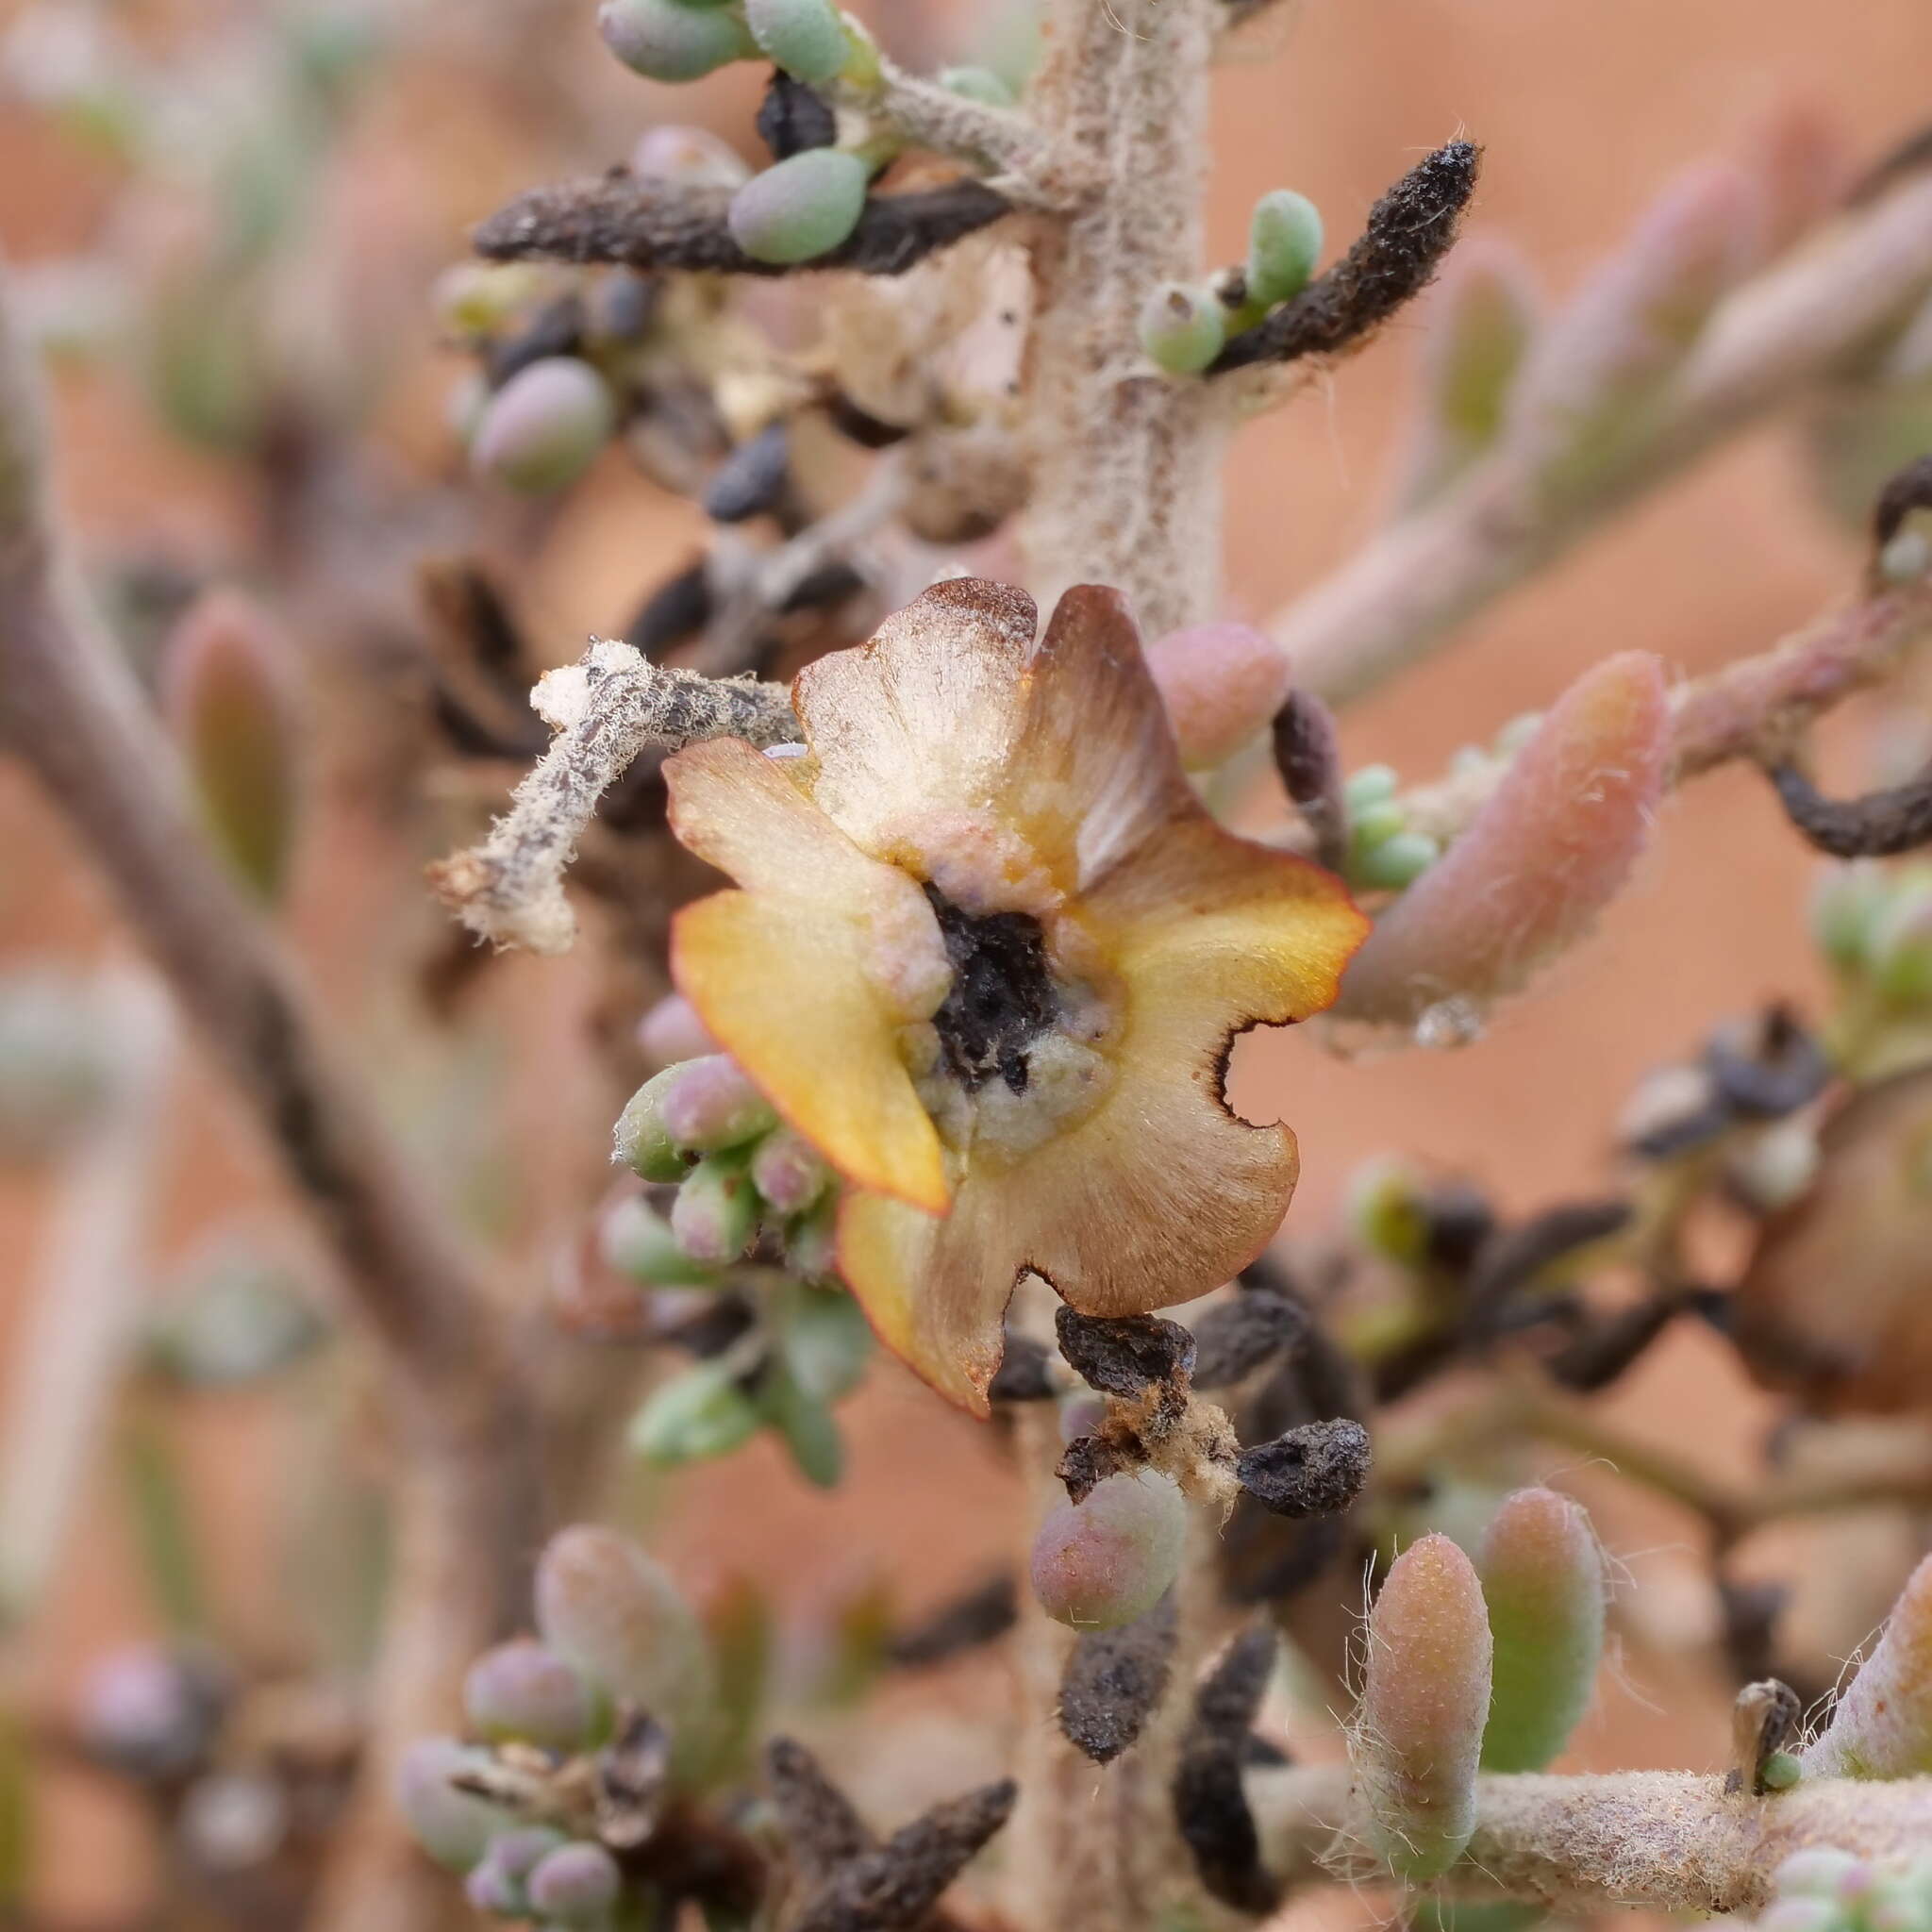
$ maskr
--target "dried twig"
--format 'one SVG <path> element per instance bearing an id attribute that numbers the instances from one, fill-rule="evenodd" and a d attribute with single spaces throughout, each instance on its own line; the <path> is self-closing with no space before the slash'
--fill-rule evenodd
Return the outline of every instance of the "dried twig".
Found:
<path id="1" fill-rule="evenodd" d="M 1561 555 L 1609 515 L 1807 387 L 1827 377 L 1909 310 L 1932 282 L 1932 178 L 1914 178 L 1744 286 L 1721 306 L 1645 426 L 1575 491 L 1538 493 L 1532 466 L 1507 438 L 1443 498 L 1394 525 L 1276 615 L 1272 627 L 1303 684 L 1336 704 L 1358 698 L 1430 651 L 1454 626 Z"/>
<path id="2" fill-rule="evenodd" d="M 799 732 L 785 687 L 744 680 L 709 680 L 689 671 L 651 665 L 628 643 L 595 640 L 577 665 L 548 673 L 533 693 L 533 705 L 558 733 L 548 752 L 518 787 L 508 811 L 483 843 L 437 863 L 430 875 L 440 895 L 474 932 L 495 941 L 553 955 L 568 949 L 575 936 L 575 917 L 561 889 L 564 871 L 605 791 L 649 747 L 674 748 L 706 738 L 733 735 L 763 747 L 797 739 Z"/>
<path id="3" fill-rule="evenodd" d="M 835 250 L 799 265 L 757 261 L 741 250 L 726 223 L 731 191 L 640 178 L 619 169 L 606 175 L 529 190 L 480 224 L 472 236 L 475 251 L 491 260 L 541 259 L 766 276 L 842 269 L 881 275 L 900 275 L 931 254 L 1007 216 L 1013 206 L 1002 193 L 981 182 L 966 180 L 901 194 L 871 196 L 851 236 Z"/>
<path id="4" fill-rule="evenodd" d="M 1264 362 L 1283 363 L 1312 355 L 1332 355 L 1360 342 L 1427 286 L 1454 241 L 1476 182 L 1481 150 L 1467 141 L 1455 141 L 1431 154 L 1385 192 L 1372 208 L 1363 233 L 1338 262 L 1260 323 L 1231 339 L 1208 372 L 1212 376 Z"/>

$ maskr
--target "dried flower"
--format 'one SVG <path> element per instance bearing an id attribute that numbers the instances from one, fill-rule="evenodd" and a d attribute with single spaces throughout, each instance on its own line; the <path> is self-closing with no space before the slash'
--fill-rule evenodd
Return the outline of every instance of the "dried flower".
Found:
<path id="1" fill-rule="evenodd" d="M 808 755 L 777 762 L 728 739 L 688 748 L 666 765 L 677 836 L 744 886 L 685 909 L 674 930 L 674 973 L 706 1024 L 786 1118 L 850 1185 L 839 1207 L 839 1266 L 884 1340 L 940 1391 L 979 1413 L 1003 1348 L 1002 1313 L 1023 1272 L 1040 1273 L 1082 1312 L 1117 1317 L 1188 1300 L 1238 1273 L 1275 1231 L 1295 1180 L 1295 1142 L 1286 1127 L 1252 1128 L 1225 1108 L 1220 1082 L 1228 1040 L 1248 1026 L 1298 1020 L 1326 1007 L 1364 924 L 1339 884 L 1318 869 L 1234 837 L 1208 817 L 1184 777 L 1166 715 L 1121 600 L 1105 590 L 1071 591 L 1037 646 L 1035 607 L 1023 593 L 974 579 L 933 588 L 863 646 L 819 659 L 793 686 Z"/>

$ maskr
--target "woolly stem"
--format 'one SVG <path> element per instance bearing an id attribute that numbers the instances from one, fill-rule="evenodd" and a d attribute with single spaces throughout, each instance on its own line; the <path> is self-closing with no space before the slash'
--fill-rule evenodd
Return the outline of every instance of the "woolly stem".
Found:
<path id="1" fill-rule="evenodd" d="M 1005 1841 L 1005 1905 L 1008 1921 L 1024 1932 L 1140 1932 L 1168 1919 L 1167 1907 L 1203 1908 L 1191 1876 L 1194 1862 L 1179 1834 L 1171 1791 L 1190 1715 L 1192 1682 L 1219 1633 L 1216 1541 L 1208 1513 L 1194 1509 L 1188 1551 L 1175 1584 L 1175 1630 L 1166 1695 L 1133 1746 L 1105 1767 L 1097 1766 L 1063 1737 L 1058 1719 L 1058 1691 L 1075 1632 L 1049 1619 L 1029 1595 L 1022 1604 L 1015 1639 L 1019 1803 Z M 1055 1404 L 1026 1404 L 1015 1415 L 1015 1447 L 1026 1480 L 1025 1532 L 1066 1493 L 1053 1471 L 1063 1448 Z"/>
<path id="2" fill-rule="evenodd" d="M 1872 1858 L 1901 1858 L 1920 1851 L 1932 1832 L 1932 1778 L 1875 1784 L 1844 1779 L 1806 1780 L 1788 1792 L 1762 1797 L 1725 1794 L 1723 1777 L 1681 1773 L 1624 1773 L 1587 1775 L 1483 1775 L 1476 1780 L 1477 1824 L 1466 1851 L 1440 1882 L 1451 1892 L 1538 1900 L 1558 1908 L 1629 1907 L 1720 1913 L 1750 1910 L 1765 1903 L 1771 1875 L 1783 1858 L 1809 1845 L 1831 1845 Z M 1290 1886 L 1347 1877 L 1370 1823 L 1367 1803 L 1344 1766 L 1308 1766 L 1251 1772 L 1245 1783 L 1268 1869 Z"/>
<path id="3" fill-rule="evenodd" d="M 564 871 L 604 792 L 647 747 L 674 748 L 706 738 L 733 735 L 761 747 L 795 740 L 800 733 L 784 686 L 735 680 L 713 681 L 684 670 L 651 665 L 628 643 L 596 640 L 577 665 L 549 672 L 533 691 L 532 704 L 558 733 L 550 749 L 515 790 L 508 810 L 483 843 L 441 861 L 430 872 L 438 893 L 473 931 L 496 942 L 551 955 L 568 950 L 576 924 L 561 887 Z"/>
<path id="4" fill-rule="evenodd" d="M 1147 637 L 1215 615 L 1221 586 L 1223 415 L 1199 381 L 1173 380 L 1149 369 L 1138 347 L 1137 313 L 1157 285 L 1199 275 L 1202 246 L 1200 210 L 1208 143 L 1208 67 L 1223 0 L 1051 0 L 1043 19 L 1046 53 L 1027 103 L 1041 132 L 1107 181 L 1106 193 L 1042 236 L 1034 255 L 1040 299 L 1032 341 L 1027 419 L 1036 435 L 1033 494 L 1024 532 L 1031 591 L 1047 609 L 1071 583 L 1100 582 L 1122 590 Z"/>

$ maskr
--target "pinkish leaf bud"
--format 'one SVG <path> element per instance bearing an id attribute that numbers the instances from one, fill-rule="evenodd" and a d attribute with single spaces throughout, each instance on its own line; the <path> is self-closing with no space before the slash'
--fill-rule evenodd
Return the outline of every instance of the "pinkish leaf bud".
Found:
<path id="1" fill-rule="evenodd" d="M 576 357 L 557 356 L 532 362 L 509 378 L 487 402 L 471 447 L 472 465 L 478 475 L 523 493 L 541 494 L 563 489 L 585 473 L 612 436 L 616 407 L 602 375 Z"/>
<path id="2" fill-rule="evenodd" d="M 1147 356 L 1162 372 L 1178 376 L 1197 375 L 1212 363 L 1226 341 L 1226 311 L 1218 296 L 1208 288 L 1173 283 L 1158 288 L 1143 304 L 1139 320 L 1140 343 Z"/>
<path id="3" fill-rule="evenodd" d="M 1661 666 L 1649 655 L 1626 652 L 1587 672 L 1558 701 L 1462 836 L 1382 916 L 1344 975 L 1337 1014 L 1379 1021 L 1414 1023 L 1441 1001 L 1485 1003 L 1520 989 L 1541 966 L 1580 938 L 1624 883 L 1645 843 L 1662 790 L 1670 724 Z"/>
<path id="4" fill-rule="evenodd" d="M 1079 1503 L 1059 1505 L 1049 1513 L 1037 1534 L 1031 1557 L 1031 1579 L 1036 1597 L 1050 1617 L 1079 1629 L 1107 1629 L 1129 1624 L 1154 1605 L 1177 1575 L 1186 1538 L 1187 1504 L 1172 1479 L 1150 1470 L 1107 1477 Z"/>
<path id="5" fill-rule="evenodd" d="M 572 1666 L 541 1644 L 528 1638 L 508 1641 L 485 1653 L 471 1666 L 464 1682 L 464 1712 L 476 1732 L 491 1741 L 517 1740 L 563 1753 L 583 1746 L 597 1717 L 594 1701 Z"/>
<path id="6" fill-rule="evenodd" d="M 206 592 L 192 604 L 175 625 L 163 651 L 161 706 L 189 768 L 206 826 L 236 872 L 263 898 L 273 900 L 282 888 L 294 844 L 298 802 L 294 667 L 288 643 L 261 606 L 225 587 Z"/>
<path id="7" fill-rule="evenodd" d="M 671 1226 L 680 1247 L 693 1260 L 721 1267 L 738 1259 L 748 1245 L 758 1220 L 760 1204 L 741 1153 L 710 1156 L 697 1164 L 684 1179 L 672 1208 Z"/>
<path id="8" fill-rule="evenodd" d="M 1492 1702 L 1482 1743 L 1483 1768 L 1499 1772 L 1540 1771 L 1557 1757 L 1591 1701 L 1603 1646 L 1606 1601 L 1604 1557 L 1585 1510 L 1574 1501 L 1542 1488 L 1529 1488 L 1507 1497 L 1487 1529 L 1477 1559 L 1493 1642 Z"/>
<path id="9" fill-rule="evenodd" d="M 638 178 L 737 190 L 751 178 L 752 170 L 738 153 L 719 137 L 704 128 L 677 125 L 660 125 L 647 130 L 635 144 L 630 158 L 630 170 Z"/>
<path id="10" fill-rule="evenodd" d="M 453 1781 L 458 1774 L 488 1769 L 490 1753 L 445 1737 L 418 1740 L 408 1750 L 397 1771 L 396 1796 L 398 1807 L 420 1845 L 432 1858 L 455 1871 L 467 1871 L 484 1857 L 491 1838 L 514 1823 L 504 1809 L 458 1789 Z"/>
<path id="11" fill-rule="evenodd" d="M 750 1170 L 752 1181 L 761 1197 L 777 1215 L 788 1217 L 803 1212 L 820 1198 L 830 1180 L 830 1170 L 808 1143 L 793 1130 L 781 1124 L 760 1139 L 753 1152 Z"/>
<path id="12" fill-rule="evenodd" d="M 840 247 L 851 235 L 863 212 L 869 182 L 867 167 L 857 156 L 833 148 L 814 148 L 802 151 L 754 176 L 732 199 L 728 219 L 732 235 L 746 255 L 760 262 L 787 265 L 812 260 Z"/>
<path id="13" fill-rule="evenodd" d="M 783 1233 L 787 1271 L 804 1282 L 829 1282 L 837 1273 L 837 1245 L 838 1191 L 829 1189 L 810 1209 L 788 1224 Z"/>
<path id="14" fill-rule="evenodd" d="M 1288 697 L 1291 670 L 1283 653 L 1264 632 L 1238 623 L 1216 623 L 1174 631 L 1147 645 L 1145 655 L 1148 668 L 1166 706 L 1185 766 L 1199 772 L 1218 766 L 1264 730 Z"/>
<path id="15" fill-rule="evenodd" d="M 586 1524 L 568 1527 L 551 1539 L 539 1561 L 535 1582 L 536 1621 L 543 1642 L 614 1701 L 629 1703 L 659 1719 L 670 1728 L 678 1763 L 689 1764 L 708 1747 L 715 1708 L 715 1670 L 700 1624 L 666 1571 L 637 1545 L 610 1529 Z"/>
<path id="16" fill-rule="evenodd" d="M 1370 1613 L 1364 1690 L 1353 1742 L 1353 1757 L 1370 1810 L 1370 1847 L 1400 1877 L 1418 1882 L 1437 1876 L 1461 1855 L 1474 1830 L 1476 1775 L 1491 1690 L 1491 1640 L 1481 1587 L 1468 1558 L 1449 1538 L 1432 1533 L 1410 1546 L 1392 1563 Z"/>
<path id="17" fill-rule="evenodd" d="M 691 1151 L 712 1153 L 741 1146 L 773 1129 L 777 1116 L 767 1100 L 734 1060 L 723 1053 L 681 1064 L 665 1085 L 659 1108 L 664 1126 L 675 1145 Z"/>
<path id="18" fill-rule="evenodd" d="M 660 1000 L 646 1012 L 637 1026 L 638 1046 L 651 1061 L 663 1066 L 719 1053 L 721 1048 L 686 997 L 674 992 Z"/>
<path id="19" fill-rule="evenodd" d="M 530 1874 L 525 1887 L 531 1909 L 540 1921 L 574 1925 L 597 1924 L 605 1919 L 617 1900 L 623 1880 L 616 1861 L 601 1844 L 578 1842 L 562 1846 L 547 1855 Z"/>
<path id="20" fill-rule="evenodd" d="M 1875 1647 L 1840 1697 L 1823 1733 L 1800 1755 L 1806 1776 L 1893 1779 L 1932 1774 L 1932 1557 L 1921 1562 L 1907 1582 Z"/>
<path id="21" fill-rule="evenodd" d="M 652 79 L 673 84 L 693 81 L 736 59 L 751 56 L 758 50 L 745 27 L 733 14 L 720 9 L 687 4 L 687 0 L 602 0 L 598 19 L 599 29 L 608 46 L 625 65 Z"/>

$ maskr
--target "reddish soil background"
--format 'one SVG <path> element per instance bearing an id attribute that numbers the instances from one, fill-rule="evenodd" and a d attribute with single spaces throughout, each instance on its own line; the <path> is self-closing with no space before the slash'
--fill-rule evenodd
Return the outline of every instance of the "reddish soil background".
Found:
<path id="1" fill-rule="evenodd" d="M 1254 196 L 1282 183 L 1312 194 L 1339 238 L 1410 158 L 1459 130 L 1488 148 L 1475 226 L 1514 235 L 1553 290 L 1566 290 L 1679 167 L 1733 140 L 1756 114 L 1792 97 L 1819 106 L 1861 151 L 1880 149 L 1932 110 L 1932 17 L 1921 0 L 1868 0 L 1831 9 L 1791 0 L 1290 0 L 1222 75 L 1212 231 L 1218 256 L 1234 256 Z M 1305 1174 L 1289 1230 L 1319 1231 L 1362 1157 L 1393 1148 L 1465 1170 L 1518 1208 L 1601 1183 L 1612 1117 L 1640 1072 L 1692 1043 L 1715 1019 L 1775 993 L 1816 1003 L 1823 991 L 1802 933 L 1810 866 L 1750 776 L 1722 774 L 1668 805 L 1641 876 L 1591 945 L 1470 1049 L 1339 1061 L 1300 1038 L 1251 1044 L 1236 1071 L 1243 1109 L 1295 1124 Z M 1850 587 L 1857 552 L 1815 508 L 1797 441 L 1785 425 L 1731 448 L 1475 623 L 1429 664 L 1345 720 L 1348 753 L 1422 775 L 1612 650 L 1649 648 L 1685 675 L 1761 648 Z M 804 1604 L 829 1604 L 875 1575 L 918 1606 L 977 1575 L 1011 1534 L 1008 1480 L 988 1438 L 887 1368 L 852 1411 L 854 1471 L 836 1496 L 808 1493 L 762 1445 L 683 1487 L 662 1541 L 695 1582 L 749 1573 Z M 551 83 L 583 113 L 561 132 L 476 73 L 421 64 L 384 88 L 357 147 L 366 253 L 423 286 L 471 220 L 543 171 L 602 164 L 653 118 L 691 118 L 696 99 L 627 82 L 594 46 L 590 0 L 556 0 Z M 1375 526 L 1412 377 L 1412 325 L 1402 325 L 1311 394 L 1243 433 L 1234 458 L 1229 534 L 1231 605 L 1258 617 L 1296 592 Z M 216 555 L 252 508 L 215 467 L 168 447 L 113 373 L 63 385 L 59 413 L 70 498 L 92 546 L 167 536 Z M 395 1051 L 394 1023 L 369 991 L 429 927 L 403 869 L 347 816 L 307 855 L 292 923 L 375 1055 Z M 570 967 L 518 962 L 505 971 L 481 1024 L 503 1056 L 523 1119 L 537 1105 L 564 1152 L 524 1184 L 535 1220 L 567 1201 L 604 1129 L 604 1094 L 577 1045 L 584 990 Z M 600 476 L 521 587 L 525 610 L 563 658 L 689 538 L 691 513 L 633 479 Z M 214 1402 L 189 1431 L 200 1511 L 237 1619 L 267 1619 L 278 1479 L 268 1400 Z M 64 836 L 10 773 L 0 773 L 0 942 L 8 959 L 112 945 L 112 923 Z M 98 1483 L 21 1670 L 37 1701 L 58 1706 L 88 1654 L 147 1623 L 116 1499 Z M 1769 1412 L 1708 1341 L 1686 1333 L 1631 1377 L 1614 1410 L 1728 1469 L 1745 1469 Z M 17 259 L 65 251 L 95 232 L 112 180 L 22 112 L 0 109 L 0 241 Z M 189 1080 L 172 1156 L 162 1255 L 178 1253 L 211 1218 L 277 1205 L 275 1180 L 201 1075 Z M 1579 1762 L 1708 1763 L 1724 1749 L 1715 1709 L 1664 1666 L 1636 1656 L 1582 1741 Z M 133 1819 L 92 1787 L 61 1780 L 46 1812 L 42 1868 L 49 1904 L 88 1914 L 125 1897 L 144 1856 Z M 1604 1520 L 1660 1618 L 1695 1629 L 1709 1615 L 1686 1521 L 1612 1495 Z M 434 466 L 442 379 L 425 320 L 386 423 L 406 457 Z M 992 8 L 978 0 L 934 11 L 900 0 L 870 9 L 903 50 L 959 48 Z M 30 1182 L 0 1178 L 0 1310 L 18 1302 L 39 1205 Z M 958 1785 L 969 1773 L 915 1741 L 881 1754 L 874 1771 L 894 1812 L 913 1781 Z M 919 1727 L 986 1694 L 970 1672 L 891 1701 Z M 706 116 L 742 137 L 746 87 L 734 76 L 702 92 Z M 248 8 L 185 0 L 153 11 L 164 27 L 231 21 Z M 1860 729 L 1849 720 L 1830 734 L 1841 755 Z M 425 1052 L 425 1083 L 448 1071 Z"/>

